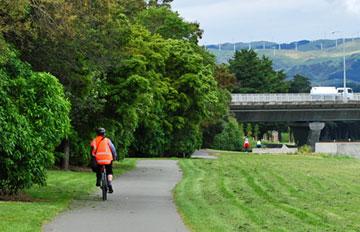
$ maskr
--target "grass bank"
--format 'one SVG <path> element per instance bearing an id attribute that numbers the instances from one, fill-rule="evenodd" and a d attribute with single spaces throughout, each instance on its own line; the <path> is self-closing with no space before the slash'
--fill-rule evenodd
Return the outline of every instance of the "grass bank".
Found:
<path id="1" fill-rule="evenodd" d="M 195 232 L 226 231 L 360 231 L 360 160 L 348 158 L 338 158 L 322 156 L 268 155 L 222 154 L 218 160 L 203 160 L 195 159 L 181 160 L 180 164 L 184 172 L 183 180 L 176 186 L 175 197 L 177 206 L 184 219 L 185 223 Z"/>
<path id="2" fill-rule="evenodd" d="M 67 208 L 72 200 L 77 199 L 89 199 L 90 195 L 95 189 L 95 175 L 91 172 L 75 172 L 49 171 L 48 176 L 47 186 L 43 187 L 34 187 L 26 191 L 25 194 L 32 200 L 29 202 L 20 202 L 0 201 L 0 231 L 3 232 L 28 232 L 40 231 L 43 224 L 54 218 L 58 213 Z M 119 175 L 134 168 L 136 163 L 135 159 L 126 159 L 128 160 L 114 163 L 114 174 Z"/>

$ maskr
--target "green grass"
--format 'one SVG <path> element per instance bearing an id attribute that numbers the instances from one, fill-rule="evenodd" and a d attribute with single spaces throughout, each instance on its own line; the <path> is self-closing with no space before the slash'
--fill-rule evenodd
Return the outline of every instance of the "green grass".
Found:
<path id="1" fill-rule="evenodd" d="M 0 201 L 0 231 L 3 232 L 28 232 L 40 231 L 43 224 L 51 220 L 60 212 L 67 208 L 72 200 L 77 199 L 87 199 L 91 198 L 90 194 L 96 189 L 95 184 L 95 174 L 91 172 L 75 172 L 49 171 L 48 176 L 47 186 L 43 187 L 34 187 L 26 191 L 26 195 L 30 196 L 34 200 L 31 202 L 8 202 Z M 114 164 L 114 174 L 119 175 L 134 168 L 136 161 L 133 159 L 129 159 Z"/>
<path id="2" fill-rule="evenodd" d="M 175 190 L 175 200 L 179 210 L 185 222 L 195 232 L 226 231 L 360 231 L 360 160 L 348 158 L 321 156 L 273 155 L 264 155 L 222 154 L 218 160 L 205 160 L 195 159 L 181 160 L 180 165 L 184 172 L 183 180 L 178 184 Z"/>

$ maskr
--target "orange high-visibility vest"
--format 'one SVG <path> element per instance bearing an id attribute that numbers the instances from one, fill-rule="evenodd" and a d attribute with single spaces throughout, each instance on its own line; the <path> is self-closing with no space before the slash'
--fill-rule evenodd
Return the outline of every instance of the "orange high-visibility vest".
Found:
<path id="1" fill-rule="evenodd" d="M 93 149 L 92 150 L 92 154 L 95 158 L 98 164 L 103 165 L 107 165 L 112 163 L 113 158 L 109 143 L 110 143 L 109 139 L 101 136 L 97 136 L 96 138 L 92 140 L 91 145 Z"/>

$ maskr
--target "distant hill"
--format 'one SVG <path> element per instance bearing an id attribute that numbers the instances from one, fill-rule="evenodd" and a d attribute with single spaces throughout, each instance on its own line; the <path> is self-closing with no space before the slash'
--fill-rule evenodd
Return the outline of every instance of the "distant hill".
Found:
<path id="1" fill-rule="evenodd" d="M 311 41 L 305 40 L 288 43 L 278 44 L 266 41 L 259 41 L 248 43 L 236 43 L 234 48 L 234 43 L 229 43 L 221 44 L 219 50 L 219 45 L 206 45 L 207 49 L 215 55 L 218 63 L 227 63 L 229 59 L 233 57 L 234 49 L 238 50 L 252 48 L 260 55 L 265 55 L 273 60 L 274 69 L 279 70 L 284 70 L 288 77 L 291 78 L 296 74 L 300 74 L 309 77 L 313 86 L 320 85 L 341 86 L 343 79 L 343 48 L 345 47 L 345 51 L 347 63 L 347 76 L 348 84 L 360 92 L 360 38 L 353 39 L 347 39 L 344 45 L 342 40 L 323 40 Z"/>

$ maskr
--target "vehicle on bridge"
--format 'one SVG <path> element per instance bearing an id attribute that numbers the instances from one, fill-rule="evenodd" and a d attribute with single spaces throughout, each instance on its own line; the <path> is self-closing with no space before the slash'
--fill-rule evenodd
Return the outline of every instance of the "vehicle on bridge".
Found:
<path id="1" fill-rule="evenodd" d="M 326 87 L 312 87 L 310 94 L 312 100 L 332 100 L 334 101 L 338 99 L 344 99 L 345 96 L 348 100 L 352 100 L 354 99 L 353 90 L 350 88 L 346 88 Z"/>
<path id="2" fill-rule="evenodd" d="M 346 97 L 351 100 L 354 99 L 353 90 L 350 88 L 345 88 L 345 92 L 344 92 L 344 88 L 337 88 L 338 94 L 339 96 L 343 96 L 344 93 L 348 96 Z"/>

